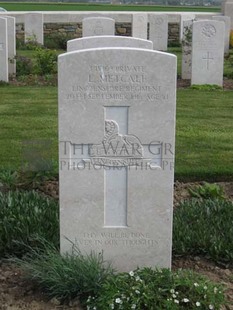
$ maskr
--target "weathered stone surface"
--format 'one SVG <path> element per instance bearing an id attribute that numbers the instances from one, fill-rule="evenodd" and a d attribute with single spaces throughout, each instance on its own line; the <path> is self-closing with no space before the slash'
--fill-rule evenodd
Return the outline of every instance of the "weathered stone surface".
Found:
<path id="1" fill-rule="evenodd" d="M 224 52 L 224 37 L 225 25 L 223 22 L 210 20 L 202 21 L 196 21 L 193 23 L 192 46 L 192 71 L 191 84 L 214 84 L 222 86 L 223 80 L 223 74 Z"/>
<path id="2" fill-rule="evenodd" d="M 139 266 L 171 267 L 171 261 L 173 190 L 173 172 L 175 125 L 176 72 L 176 56 L 151 50 L 121 47 L 119 48 L 107 48 L 89 49 L 67 53 L 59 56 L 59 128 L 60 150 L 60 204 L 61 252 L 71 251 L 72 245 L 68 240 L 75 242 L 83 253 L 103 252 L 104 258 L 113 262 L 113 266 L 121 270 L 129 271 Z"/>

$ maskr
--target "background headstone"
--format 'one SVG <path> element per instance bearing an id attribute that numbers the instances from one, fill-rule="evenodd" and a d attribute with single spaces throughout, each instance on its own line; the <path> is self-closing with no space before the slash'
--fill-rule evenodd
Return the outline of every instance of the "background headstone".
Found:
<path id="1" fill-rule="evenodd" d="M 67 53 L 59 56 L 58 74 L 59 86 L 59 128 L 60 150 L 60 217 L 61 253 L 71 251 L 72 245 L 69 240 L 76 242 L 82 253 L 103 252 L 104 258 L 113 262 L 113 266 L 121 270 L 129 271 L 142 266 L 171 267 L 173 191 L 174 172 L 172 168 L 174 157 L 176 83 L 176 56 L 151 50 L 128 48 L 99 48 Z"/>
<path id="2" fill-rule="evenodd" d="M 9 81 L 8 74 L 8 44 L 7 25 L 7 19 L 5 18 L 0 18 L 0 81 L 8 82 Z"/>
<path id="3" fill-rule="evenodd" d="M 148 15 L 145 13 L 133 13 L 132 16 L 132 37 L 134 37 L 144 39 L 146 40 L 147 38 Z"/>
<path id="4" fill-rule="evenodd" d="M 93 48 L 104 47 L 132 47 L 149 49 L 153 49 L 153 45 L 151 41 L 136 38 L 119 36 L 99 36 L 97 37 L 88 37 L 71 40 L 70 39 L 67 43 L 67 52 L 69 52 L 77 50 Z"/>
<path id="5" fill-rule="evenodd" d="M 82 22 L 82 35 L 83 37 L 92 36 L 115 35 L 115 20 L 110 18 L 104 17 L 90 17 L 88 18 L 84 18 Z"/>
<path id="6" fill-rule="evenodd" d="M 193 24 L 192 47 L 192 71 L 191 84 L 214 84 L 222 86 L 223 80 L 224 51 L 224 37 L 225 25 L 223 22 L 215 21 L 207 20 L 209 21 L 194 21 Z"/>
<path id="7" fill-rule="evenodd" d="M 182 42 L 184 31 L 184 23 L 185 21 L 194 20 L 195 18 L 195 14 L 181 14 L 180 25 L 180 42 Z"/>
<path id="8" fill-rule="evenodd" d="M 229 54 L 230 35 L 231 26 L 231 22 L 230 17 L 226 16 L 213 16 L 213 20 L 222 21 L 225 23 L 225 35 L 224 52 L 225 54 Z"/>
<path id="9" fill-rule="evenodd" d="M 192 30 L 193 20 L 187 20 L 183 22 L 183 26 L 182 53 L 182 68 L 181 75 L 182 79 L 191 79 L 191 75 L 192 47 Z"/>
<path id="10" fill-rule="evenodd" d="M 230 17 L 231 19 L 231 30 L 233 30 L 233 0 L 225 0 L 224 4 L 224 8 L 223 12 L 224 10 L 223 14 L 226 16 Z"/>
<path id="11" fill-rule="evenodd" d="M 35 41 L 43 45 L 44 43 L 43 24 L 43 14 L 41 13 L 28 13 L 26 14 L 25 15 L 25 42 L 27 42 L 31 40 Z"/>
<path id="12" fill-rule="evenodd" d="M 168 17 L 167 15 L 159 14 L 150 14 L 149 17 L 149 40 L 153 41 L 153 46 L 154 50 L 165 51 L 167 50 L 168 38 Z"/>
<path id="13" fill-rule="evenodd" d="M 16 52 L 16 40 L 15 23 L 15 19 L 14 17 L 6 16 L 7 20 L 7 24 L 8 42 L 8 57 L 9 61 L 8 70 L 9 75 L 14 74 L 16 74 L 16 58 L 15 60 Z"/>

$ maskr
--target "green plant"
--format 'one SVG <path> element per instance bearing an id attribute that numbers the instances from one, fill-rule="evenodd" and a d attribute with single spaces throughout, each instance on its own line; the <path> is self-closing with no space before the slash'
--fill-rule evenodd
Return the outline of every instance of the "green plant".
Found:
<path id="1" fill-rule="evenodd" d="M 28 75 L 32 73 L 33 64 L 31 59 L 27 57 L 21 56 L 17 56 L 16 59 L 16 75 L 19 76 L 23 76 Z"/>
<path id="2" fill-rule="evenodd" d="M 56 32 L 58 33 L 53 33 L 49 35 L 46 35 L 44 40 L 44 44 L 47 48 L 52 49 L 59 49 L 66 50 L 67 48 L 67 41 L 73 39 L 74 39 L 74 35 L 69 35 L 71 34 Z"/>
<path id="3" fill-rule="evenodd" d="M 142 310 L 161 310 L 200 309 L 204 310 L 209 309 L 220 309 L 220 306 L 224 304 L 225 300 L 222 287 L 210 282 L 202 276 L 193 273 L 189 271 L 182 271 L 172 272 L 168 269 L 156 270 L 149 268 L 142 268 L 128 273 L 124 273 L 109 275 L 101 286 L 97 296 L 89 296 L 87 303 L 87 310 L 99 310 L 118 309 L 129 310 L 133 309 Z"/>
<path id="4" fill-rule="evenodd" d="M 17 186 L 19 179 L 19 177 L 18 172 L 9 170 L 3 170 L 1 171 L 0 172 L 0 182 L 2 182 L 5 188 L 6 187 L 8 189 L 15 189 Z"/>
<path id="5" fill-rule="evenodd" d="M 223 88 L 221 86 L 213 84 L 212 86 L 212 84 L 208 84 L 200 85 L 192 84 L 194 85 L 190 86 L 190 89 L 198 90 L 203 91 L 208 91 L 219 90 L 223 90 Z"/>
<path id="6" fill-rule="evenodd" d="M 211 199 L 216 199 L 214 198 L 221 199 L 226 199 L 225 193 L 223 188 L 217 184 L 213 183 L 212 184 L 210 183 L 204 182 L 203 185 L 193 186 L 194 187 L 189 187 L 188 190 L 191 196 L 192 197 L 196 198 Z"/>
<path id="7" fill-rule="evenodd" d="M 35 65 L 34 72 L 39 75 L 52 74 L 57 72 L 57 55 L 56 51 L 38 48 L 36 51 L 35 58 Z"/>
<path id="8" fill-rule="evenodd" d="M 193 200 L 183 202 L 174 212 L 173 237 L 173 251 L 175 255 L 203 255 L 217 262 L 223 262 L 232 263 L 233 261 L 233 213 L 233 202 L 222 200 L 203 200 L 191 199 Z"/>
<path id="9" fill-rule="evenodd" d="M 52 244 L 41 239 L 40 249 L 33 249 L 22 259 L 14 259 L 25 272 L 25 276 L 36 283 L 45 293 L 51 297 L 55 297 L 62 301 L 68 301 L 71 299 L 78 297 L 82 300 L 86 300 L 89 295 L 96 295 L 105 279 L 112 271 L 110 265 L 104 262 L 102 254 L 96 254 L 92 253 L 88 255 L 82 255 L 77 247 L 71 243 L 72 249 L 70 254 L 67 253 L 61 256 L 56 247 Z"/>
<path id="10" fill-rule="evenodd" d="M 11 255 L 23 255 L 26 247 L 21 244 L 22 243 L 37 247 L 37 242 L 35 242 L 35 236 L 43 237 L 58 246 L 59 238 L 58 207 L 58 205 L 56 201 L 40 195 L 34 191 L 26 192 L 12 191 L 5 193 L 0 192 L 0 257 Z"/>
<path id="11" fill-rule="evenodd" d="M 37 40 L 36 35 L 32 35 L 26 38 L 26 42 L 21 47 L 21 49 L 30 50 L 37 50 L 39 48 L 43 48 L 42 44 L 38 43 Z"/>

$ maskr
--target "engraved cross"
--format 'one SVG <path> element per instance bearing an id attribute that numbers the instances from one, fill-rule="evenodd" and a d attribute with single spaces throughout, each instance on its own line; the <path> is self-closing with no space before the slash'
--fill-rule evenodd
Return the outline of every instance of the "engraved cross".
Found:
<path id="1" fill-rule="evenodd" d="M 209 70 L 210 62 L 210 60 L 213 60 L 215 58 L 211 57 L 211 53 L 209 52 L 207 52 L 207 56 L 205 58 L 205 55 L 202 59 L 207 61 L 207 70 Z"/>

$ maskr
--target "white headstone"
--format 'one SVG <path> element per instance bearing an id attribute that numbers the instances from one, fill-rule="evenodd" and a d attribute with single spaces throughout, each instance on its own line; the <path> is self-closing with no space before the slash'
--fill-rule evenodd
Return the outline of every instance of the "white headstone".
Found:
<path id="1" fill-rule="evenodd" d="M 83 37 L 92 36 L 115 35 L 115 20 L 110 18 L 102 17 L 90 17 L 88 18 L 84 18 L 82 24 L 82 35 Z"/>
<path id="2" fill-rule="evenodd" d="M 225 16 L 229 16 L 231 19 L 231 30 L 233 30 L 233 0 L 226 0 L 224 6 L 224 14 Z"/>
<path id="3" fill-rule="evenodd" d="M 71 52 L 72 51 L 85 49 L 103 47 L 132 47 L 148 49 L 153 49 L 153 43 L 150 41 L 136 38 L 119 36 L 97 36 L 99 37 L 93 36 L 95 37 L 88 37 L 70 40 L 67 43 L 67 52 Z"/>
<path id="4" fill-rule="evenodd" d="M 15 60 L 16 52 L 16 38 L 15 23 L 15 19 L 14 17 L 6 16 L 7 22 L 8 41 L 8 57 L 9 61 L 8 70 L 9 75 L 16 74 L 16 58 Z"/>
<path id="5" fill-rule="evenodd" d="M 224 52 L 225 54 L 229 54 L 230 35 L 231 27 L 231 21 L 230 17 L 226 16 L 213 16 L 213 20 L 222 21 L 225 23 L 225 37 Z"/>
<path id="6" fill-rule="evenodd" d="M 146 40 L 147 39 L 148 21 L 148 14 L 146 13 L 133 13 L 132 16 L 132 37 L 134 37 L 144 39 Z"/>
<path id="7" fill-rule="evenodd" d="M 195 21 L 193 24 L 192 47 L 192 71 L 191 84 L 214 84 L 222 86 L 223 80 L 224 49 L 224 37 L 225 25 L 223 22 L 215 21 L 207 20 L 209 21 Z"/>
<path id="8" fill-rule="evenodd" d="M 191 79 L 191 75 L 192 47 L 192 29 L 193 21 L 191 20 L 187 20 L 183 22 L 183 26 L 182 53 L 182 68 L 181 75 L 182 79 Z"/>
<path id="9" fill-rule="evenodd" d="M 194 20 L 195 18 L 195 14 L 181 14 L 180 25 L 180 42 L 182 42 L 184 31 L 184 22 L 187 21 Z"/>
<path id="10" fill-rule="evenodd" d="M 100 48 L 71 52 L 59 56 L 59 128 L 60 150 L 60 216 L 61 252 L 70 251 L 72 246 L 69 240 L 76 242 L 82 253 L 103 252 L 104 258 L 111 261 L 120 270 L 129 271 L 139 266 L 171 267 L 173 183 L 174 172 L 172 168 L 174 156 L 176 82 L 176 56 L 151 50 L 131 48 Z"/>
<path id="11" fill-rule="evenodd" d="M 167 15 L 159 14 L 150 14 L 149 17 L 149 39 L 153 42 L 153 46 L 154 50 L 166 51 L 167 50 L 168 38 L 168 17 Z"/>
<path id="12" fill-rule="evenodd" d="M 7 25 L 7 19 L 5 18 L 0 18 L 0 81 L 8 82 L 9 81 L 8 74 L 8 44 Z"/>
<path id="13" fill-rule="evenodd" d="M 25 42 L 32 40 L 37 42 L 43 45 L 44 43 L 43 24 L 43 14 L 41 13 L 29 13 L 25 14 Z"/>

